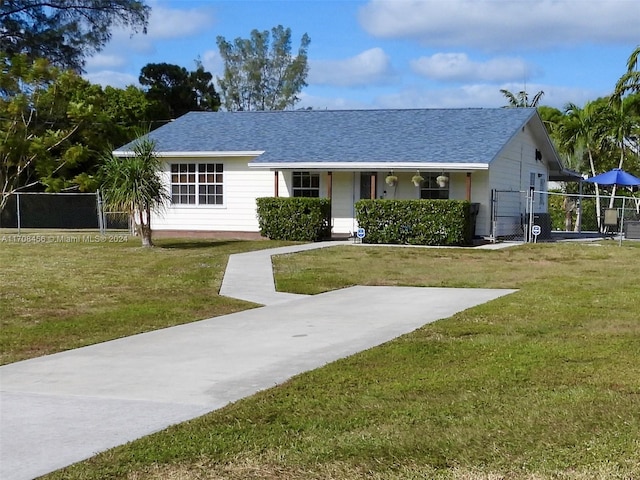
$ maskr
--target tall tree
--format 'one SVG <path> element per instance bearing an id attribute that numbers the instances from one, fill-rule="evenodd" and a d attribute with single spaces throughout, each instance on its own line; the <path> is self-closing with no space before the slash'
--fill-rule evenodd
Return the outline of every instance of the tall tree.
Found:
<path id="1" fill-rule="evenodd" d="M 306 33 L 302 37 L 296 57 L 291 55 L 291 30 L 280 25 L 268 31 L 253 30 L 249 39 L 236 38 L 232 44 L 221 36 L 216 37 L 221 56 L 225 63 L 224 76 L 218 80 L 226 110 L 282 110 L 293 107 L 299 100 L 298 95 L 305 86 L 308 72 L 307 51 L 311 40 Z"/>
<path id="2" fill-rule="evenodd" d="M 627 72 L 623 74 L 616 84 L 613 99 L 619 103 L 622 97 L 629 92 L 640 92 L 640 72 L 639 68 L 640 64 L 640 44 L 631 54 L 627 62 Z"/>
<path id="3" fill-rule="evenodd" d="M 1 0 L 0 5 L 0 41 L 4 52 L 10 57 L 20 54 L 26 54 L 30 59 L 45 58 L 53 65 L 63 68 L 81 72 L 85 62 L 85 57 L 101 50 L 110 39 L 112 26 L 130 27 L 134 32 L 146 32 L 150 8 L 141 0 Z"/>
<path id="4" fill-rule="evenodd" d="M 160 210 L 168 200 L 169 196 L 160 175 L 161 167 L 160 161 L 155 152 L 155 143 L 146 137 L 142 137 L 134 144 L 132 157 L 117 157 L 109 153 L 104 155 L 104 162 L 100 170 L 101 188 L 107 206 L 114 211 L 120 211 L 129 214 L 133 220 L 144 247 L 153 247 L 151 223 L 151 212 Z"/>
<path id="5" fill-rule="evenodd" d="M 124 90 L 108 87 L 103 91 L 99 85 L 93 85 L 72 71 L 63 71 L 51 66 L 43 58 L 32 62 L 22 54 L 8 62 L 1 62 L 0 89 L 7 94 L 0 96 L 0 189 L 2 194 L 0 211 L 4 206 L 10 194 L 24 189 L 55 192 L 70 189 L 93 191 L 97 186 L 96 175 L 102 152 L 111 144 L 123 145 L 135 138 L 141 127 L 147 127 L 152 117 L 152 106 L 140 89 L 131 86 Z"/>
<path id="6" fill-rule="evenodd" d="M 602 110 L 595 102 L 588 102 L 583 109 L 572 103 L 568 103 L 565 107 L 565 118 L 562 124 L 559 128 L 559 135 L 562 140 L 563 148 L 571 154 L 580 151 L 584 151 L 588 157 L 591 176 L 596 176 L 595 153 L 599 148 L 606 133 L 606 129 L 600 120 L 602 116 Z M 599 188 L 595 183 L 596 201 L 596 214 L 598 225 L 601 225 L 601 204 Z"/>
<path id="7" fill-rule="evenodd" d="M 92 118 L 94 110 L 88 90 L 80 93 L 78 85 L 89 85 L 72 71 L 62 72 L 49 66 L 45 59 L 30 62 L 25 56 L 17 56 L 10 62 L 0 62 L 3 69 L 0 77 L 3 91 L 12 93 L 0 97 L 0 186 L 1 190 L 0 211 L 4 208 L 10 193 L 42 183 L 55 184 L 54 179 L 62 169 L 82 162 L 86 157 L 86 146 L 71 141 L 83 125 Z M 69 85 L 79 94 L 72 99 L 64 98 L 59 91 L 70 91 Z"/>
<path id="8" fill-rule="evenodd" d="M 505 96 L 509 103 L 508 107 L 517 107 L 521 108 L 528 107 L 537 107 L 541 99 L 544 94 L 544 91 L 540 91 L 534 95 L 530 102 L 528 97 L 528 93 L 524 90 L 514 94 L 508 90 L 502 89 L 499 91 Z"/>
<path id="9" fill-rule="evenodd" d="M 101 113 L 103 117 L 100 124 L 93 128 L 102 127 L 100 132 L 105 142 L 111 145 L 123 145 L 135 139 L 140 130 L 147 131 L 158 126 L 155 121 L 159 111 L 162 107 L 149 100 L 143 90 L 130 84 L 124 89 L 115 88 L 110 86 L 105 87 Z M 107 145 L 103 144 L 99 151 L 102 152 Z"/>
<path id="10" fill-rule="evenodd" d="M 215 88 L 213 81 L 213 75 L 209 72 L 205 70 L 200 60 L 196 60 L 196 70 L 189 73 L 189 82 L 196 99 L 197 110 L 202 111 L 217 111 L 221 105 L 220 97 Z"/>
<path id="11" fill-rule="evenodd" d="M 146 89 L 147 98 L 162 107 L 163 117 L 157 120 L 166 120 L 178 117 L 190 111 L 217 111 L 220 105 L 220 100 L 212 81 L 212 74 L 206 71 L 200 62 L 196 62 L 197 67 L 195 71 L 190 72 L 185 68 L 177 65 L 164 63 L 155 64 L 151 63 L 144 66 L 139 77 L 139 81 Z"/>

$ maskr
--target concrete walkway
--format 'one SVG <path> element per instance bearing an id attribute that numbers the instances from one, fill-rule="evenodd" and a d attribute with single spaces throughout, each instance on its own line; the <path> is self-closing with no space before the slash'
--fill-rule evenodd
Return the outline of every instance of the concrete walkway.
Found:
<path id="1" fill-rule="evenodd" d="M 129 337 L 0 367 L 0 479 L 22 480 L 30 479 L 87 458 L 99 452 L 217 409 L 260 390 L 272 387 L 300 373 L 383 343 L 426 324 L 507 294 L 514 290 L 423 288 L 401 287 L 354 287 L 309 297 L 275 292 L 271 270 L 271 255 L 332 246 L 334 242 L 281 248 L 231 256 L 220 293 L 268 305 L 260 308 Z"/>

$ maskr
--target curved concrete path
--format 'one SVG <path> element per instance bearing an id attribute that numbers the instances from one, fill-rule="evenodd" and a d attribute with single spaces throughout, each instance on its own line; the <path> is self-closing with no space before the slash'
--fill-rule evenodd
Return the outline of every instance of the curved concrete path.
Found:
<path id="1" fill-rule="evenodd" d="M 267 306 L 7 365 L 0 367 L 0 479 L 22 480 L 30 479 L 87 458 L 99 452 L 220 408 L 229 403 L 278 384 L 300 373 L 383 343 L 428 323 L 512 292 L 508 290 L 389 287 L 354 287 L 309 297 L 275 292 L 271 269 L 271 255 L 332 246 L 333 242 L 265 250 L 231 256 L 221 289 L 222 294 L 261 303 Z"/>

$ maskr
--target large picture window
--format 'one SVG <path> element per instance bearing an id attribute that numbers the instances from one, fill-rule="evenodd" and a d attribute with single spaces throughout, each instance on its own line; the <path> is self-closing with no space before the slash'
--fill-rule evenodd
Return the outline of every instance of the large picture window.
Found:
<path id="1" fill-rule="evenodd" d="M 423 183 L 420 190 L 420 199 L 449 199 L 449 178 L 448 174 L 428 173 L 423 173 L 424 182 Z M 439 178 L 437 177 L 446 177 L 446 182 Z"/>
<path id="2" fill-rule="evenodd" d="M 171 203 L 181 205 L 223 205 L 223 164 L 219 163 L 180 163 L 178 164 L 171 164 Z"/>
<path id="3" fill-rule="evenodd" d="M 293 172 L 292 177 L 292 197 L 320 197 L 320 176 L 318 173 L 304 172 Z"/>

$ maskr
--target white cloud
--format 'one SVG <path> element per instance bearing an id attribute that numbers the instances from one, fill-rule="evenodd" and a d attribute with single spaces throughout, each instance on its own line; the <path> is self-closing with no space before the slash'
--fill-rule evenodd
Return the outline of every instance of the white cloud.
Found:
<path id="1" fill-rule="evenodd" d="M 498 86 L 491 84 L 480 84 L 466 85 L 452 88 L 432 89 L 416 86 L 409 87 L 394 93 L 379 96 L 375 101 L 375 107 L 380 108 L 493 108 L 506 106 L 508 102 L 499 89 L 506 89 L 515 94 L 524 88 L 529 92 L 531 97 L 539 91 L 545 91 L 540 104 L 562 109 L 565 103 L 570 101 L 580 105 L 598 96 L 597 92 L 589 91 L 584 89 L 535 84 L 528 84 L 524 86 L 518 82 L 503 84 Z"/>
<path id="2" fill-rule="evenodd" d="M 108 70 L 101 71 L 84 74 L 83 77 L 84 78 L 93 84 L 100 84 L 102 87 L 111 86 L 115 88 L 125 88 L 130 85 L 139 85 L 137 76 L 120 72 Z"/>
<path id="3" fill-rule="evenodd" d="M 315 110 L 325 110 L 366 109 L 375 108 L 373 105 L 341 96 L 337 97 L 327 97 L 307 94 L 303 91 L 300 96 L 300 101 L 295 108 L 306 108 L 310 107 Z"/>
<path id="4" fill-rule="evenodd" d="M 147 36 L 151 39 L 170 39 L 188 37 L 202 32 L 211 27 L 215 21 L 212 10 L 208 7 L 185 9 L 172 9 L 159 6 L 152 6 L 151 17 L 149 23 Z"/>
<path id="5" fill-rule="evenodd" d="M 376 103 L 381 108 L 458 108 L 491 107 L 501 106 L 505 102 L 500 102 L 500 94 L 495 86 L 479 85 L 470 85 L 457 88 L 435 89 L 429 89 L 416 86 L 410 87 L 391 94 L 383 95 L 376 99 Z"/>
<path id="6" fill-rule="evenodd" d="M 431 79 L 443 81 L 478 81 L 489 82 L 519 80 L 530 78 L 533 69 L 523 60 L 519 58 L 496 58 L 483 62 L 472 61 L 465 53 L 438 53 L 428 57 L 424 57 L 411 61 L 410 65 L 413 71 L 418 74 Z"/>
<path id="7" fill-rule="evenodd" d="M 224 63 L 218 51 L 212 50 L 206 50 L 200 59 L 205 70 L 209 72 L 213 75 L 214 81 L 218 77 L 222 77 L 224 73 Z"/>
<path id="8" fill-rule="evenodd" d="M 171 9 L 151 3 L 151 13 L 146 34 L 138 33 L 132 35 L 130 30 L 123 28 L 117 28 L 113 30 L 112 38 L 104 51 L 123 51 L 150 54 L 156 52 L 156 42 L 167 40 L 175 40 L 195 36 L 209 29 L 216 22 L 211 9 L 207 7 L 186 9 Z"/>
<path id="9" fill-rule="evenodd" d="M 393 77 L 389 56 L 380 48 L 372 48 L 353 57 L 342 60 L 310 60 L 308 83 L 318 85 L 349 86 L 355 86 L 372 85 L 389 83 Z"/>
<path id="10" fill-rule="evenodd" d="M 124 66 L 127 62 L 126 58 L 123 55 L 98 53 L 91 57 L 87 58 L 86 65 L 86 69 L 91 70 L 109 68 L 115 68 Z"/>
<path id="11" fill-rule="evenodd" d="M 507 51 L 552 47 L 558 45 L 574 45 L 582 42 L 605 43 L 637 43 L 640 10 L 634 1 L 611 0 L 607 1 L 543 0 L 515 1 L 481 0 L 372 0 L 359 10 L 359 21 L 365 30 L 376 37 L 389 38 L 413 38 L 431 46 L 473 46 L 484 50 Z"/>

